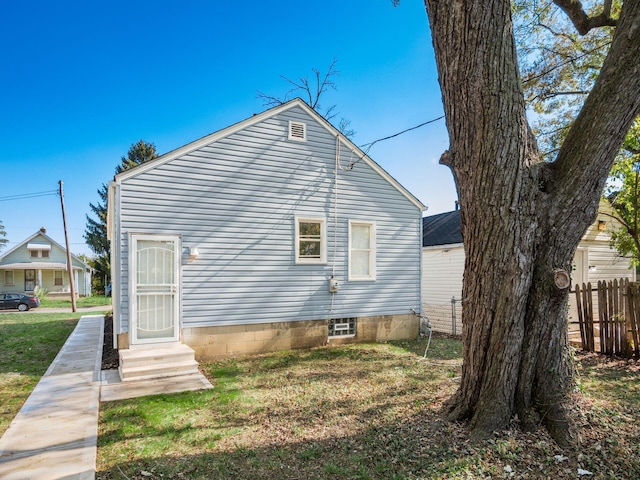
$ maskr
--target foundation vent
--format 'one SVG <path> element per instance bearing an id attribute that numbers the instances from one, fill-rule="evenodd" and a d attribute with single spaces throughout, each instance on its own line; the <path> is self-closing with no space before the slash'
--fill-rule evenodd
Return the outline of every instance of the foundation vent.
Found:
<path id="1" fill-rule="evenodd" d="M 352 337 L 356 335 L 356 318 L 341 318 L 337 319 L 330 319 L 328 323 L 328 337 Z"/>

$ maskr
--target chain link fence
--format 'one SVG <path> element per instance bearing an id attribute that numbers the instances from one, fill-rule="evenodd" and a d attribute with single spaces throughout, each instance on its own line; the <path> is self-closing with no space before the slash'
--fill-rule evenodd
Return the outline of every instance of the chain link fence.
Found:
<path id="1" fill-rule="evenodd" d="M 424 313 L 428 318 L 431 324 L 433 331 L 455 335 L 462 335 L 462 308 L 461 299 L 453 297 L 448 304 L 433 304 L 427 303 L 423 304 L 423 309 Z"/>

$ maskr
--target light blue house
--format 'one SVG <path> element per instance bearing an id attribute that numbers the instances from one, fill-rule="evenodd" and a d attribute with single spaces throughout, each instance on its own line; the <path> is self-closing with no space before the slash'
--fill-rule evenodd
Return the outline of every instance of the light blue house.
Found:
<path id="1" fill-rule="evenodd" d="M 0 283 L 0 293 L 15 292 L 33 293 L 36 286 L 46 289 L 51 296 L 70 296 L 70 285 L 67 264 L 67 258 L 66 249 L 47 235 L 45 228 L 41 229 L 0 256 L 0 274 L 2 275 Z M 85 296 L 91 295 L 91 285 L 92 271 L 91 267 L 71 253 L 71 259 L 75 290 L 78 295 Z"/>
<path id="2" fill-rule="evenodd" d="M 421 249 L 421 219 L 424 206 L 392 177 L 300 99 L 296 99 L 193 142 L 116 176 L 109 186 L 109 236 L 111 243 L 115 339 L 120 351 L 157 344 L 187 343 L 200 359 L 322 345 L 331 342 L 376 341 L 416 337 L 419 323 L 413 311 L 420 309 Z"/>

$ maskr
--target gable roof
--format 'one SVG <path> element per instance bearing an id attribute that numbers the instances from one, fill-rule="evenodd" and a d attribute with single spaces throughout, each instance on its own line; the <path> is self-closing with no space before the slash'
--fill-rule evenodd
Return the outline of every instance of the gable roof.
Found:
<path id="1" fill-rule="evenodd" d="M 456 244 L 463 244 L 461 229 L 460 210 L 453 211 L 431 216 L 423 217 L 423 247 Z"/>
<path id="2" fill-rule="evenodd" d="M 37 237 L 42 237 L 53 245 L 60 249 L 64 252 L 66 252 L 66 248 L 65 248 L 57 242 L 47 235 L 41 230 L 39 230 L 26 239 L 19 243 L 14 247 L 6 252 L 0 255 L 0 264 L 4 258 L 8 256 L 13 252 L 17 250 L 23 246 L 28 244 Z M 76 261 L 83 265 L 84 268 L 88 269 L 92 268 L 78 257 L 71 253 L 72 261 Z M 50 262 L 46 262 L 48 266 L 54 265 Z M 25 268 L 23 267 L 15 267 L 18 268 Z M 66 268 L 66 263 L 64 267 Z"/>
<path id="3" fill-rule="evenodd" d="M 425 206 L 420 201 L 379 165 L 342 134 L 338 130 L 300 98 L 296 98 L 272 108 L 208 135 L 119 174 L 114 177 L 114 182 L 117 184 L 125 180 L 210 144 L 248 127 L 295 107 L 301 108 L 312 117 L 331 134 L 335 136 L 362 161 L 366 163 L 378 173 L 419 209 L 425 210 Z"/>

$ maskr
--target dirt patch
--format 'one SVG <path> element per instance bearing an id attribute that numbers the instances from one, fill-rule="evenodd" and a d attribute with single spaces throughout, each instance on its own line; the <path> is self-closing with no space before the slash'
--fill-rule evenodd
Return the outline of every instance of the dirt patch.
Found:
<path id="1" fill-rule="evenodd" d="M 112 314 L 105 315 L 104 335 L 102 357 L 102 370 L 117 369 L 119 365 L 119 361 L 118 350 L 113 347 L 113 318 Z"/>

